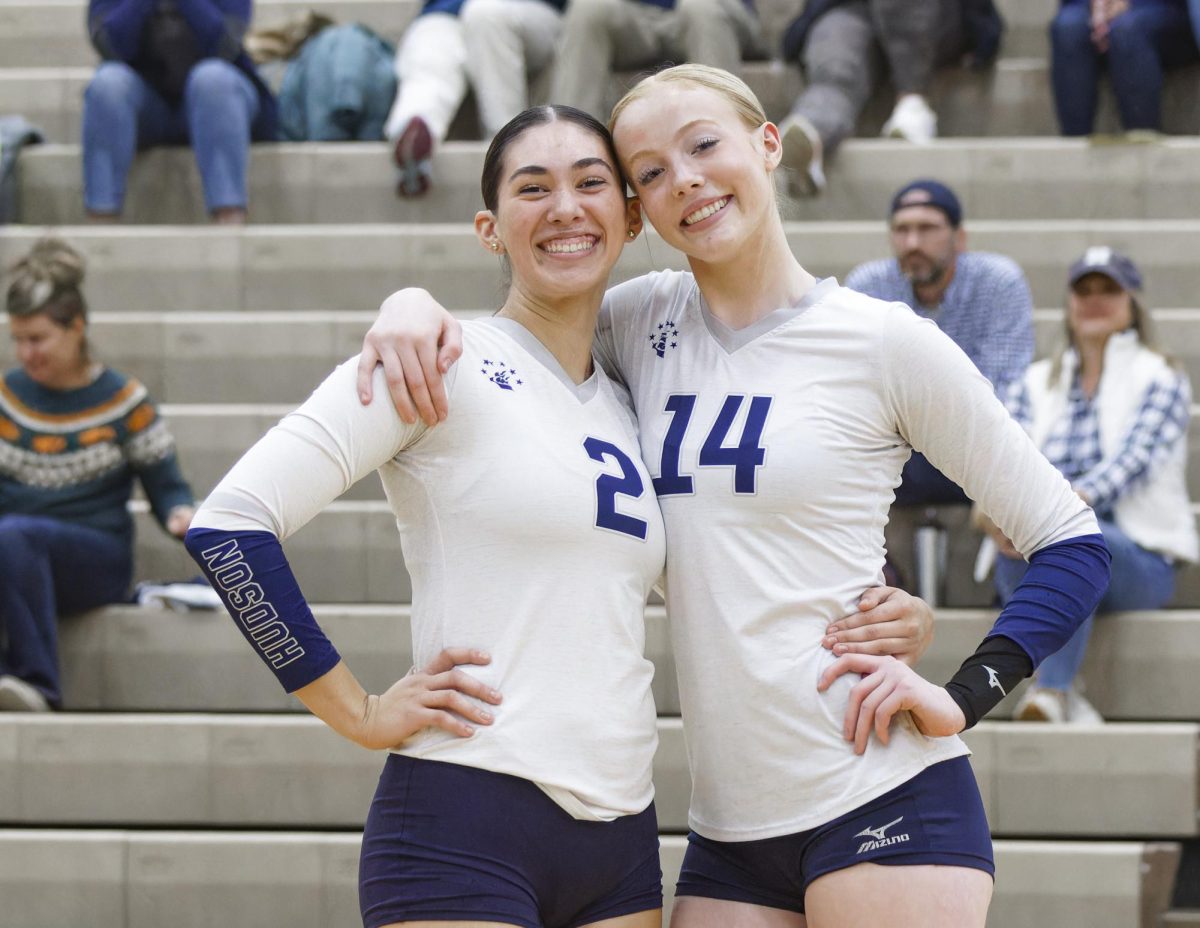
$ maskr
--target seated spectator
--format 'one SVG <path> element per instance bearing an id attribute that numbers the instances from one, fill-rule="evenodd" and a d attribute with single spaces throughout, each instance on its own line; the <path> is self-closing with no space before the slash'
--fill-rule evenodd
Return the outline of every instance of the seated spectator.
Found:
<path id="1" fill-rule="evenodd" d="M 397 83 L 393 73 L 394 48 L 368 28 L 358 23 L 329 25 L 306 38 L 286 67 L 277 94 L 280 137 L 290 141 L 378 141 L 384 138 L 384 124 L 395 96 Z"/>
<path id="2" fill-rule="evenodd" d="M 1200 54 L 1189 24 L 1186 0 L 1064 0 L 1050 27 L 1051 47 L 1051 72 L 1056 112 L 1064 136 L 1083 136 L 1093 132 L 1100 76 L 1106 69 L 1116 97 L 1122 130 L 1161 132 L 1161 97 L 1165 71 L 1195 61 Z"/>
<path id="3" fill-rule="evenodd" d="M 158 520 L 171 535 L 182 539 L 193 516 L 193 497 L 177 466 L 173 439 L 141 384 L 91 358 L 86 335 L 86 305 L 80 289 L 84 274 L 83 258 L 62 241 L 46 238 L 11 268 L 6 307 L 20 367 L 6 372 L 0 385 L 0 710 L 44 711 L 61 705 L 56 626 L 58 615 L 125 600 L 132 573 L 133 523 L 126 507 L 137 475 Z"/>
<path id="4" fill-rule="evenodd" d="M 466 0 L 461 14 L 467 55 L 467 69 L 486 139 L 490 141 L 501 128 L 530 105 L 528 82 L 543 72 L 553 63 L 561 31 L 563 10 L 568 0 Z"/>
<path id="5" fill-rule="evenodd" d="M 968 251 L 961 204 L 952 190 L 936 180 L 922 179 L 903 186 L 891 200 L 889 238 L 894 257 L 858 265 L 846 278 L 846 286 L 882 300 L 904 302 L 920 316 L 931 319 L 963 350 L 1001 396 L 1007 385 L 1022 375 L 1033 357 L 1032 297 L 1024 273 L 1012 259 L 992 253 Z M 961 489 L 929 464 L 922 454 L 914 453 L 904 469 L 902 485 L 896 491 L 896 504 L 903 505 L 968 502 Z"/>
<path id="6" fill-rule="evenodd" d="M 784 140 L 784 163 L 792 172 L 790 183 L 794 196 L 812 196 L 825 186 L 823 162 L 854 131 L 859 115 L 885 76 L 890 77 L 897 102 L 881 134 L 919 144 L 929 144 L 937 135 L 937 118 L 926 97 L 935 68 L 965 62 L 979 67 L 990 63 L 998 51 L 1003 24 L 990 0 L 809 0 L 784 37 L 784 60 L 800 61 L 807 83 L 781 127 Z"/>
<path id="7" fill-rule="evenodd" d="M 1173 595 L 1175 565 L 1198 560 L 1198 540 L 1186 490 L 1187 432 L 1191 391 L 1188 377 L 1154 347 L 1149 315 L 1137 294 L 1143 282 L 1133 261 L 1107 247 L 1091 247 L 1069 270 L 1066 321 L 1068 347 L 1052 359 L 1037 362 L 1009 390 L 1009 408 L 1050 460 L 1071 483 L 1078 495 L 1094 508 L 1112 557 L 1112 579 L 1099 611 L 1161 608 Z M 1041 665 L 1035 681 L 1015 708 L 1017 719 L 1092 724 L 1104 721 L 1079 691 L 1076 681 L 1094 624 L 1090 616 L 1066 645 Z M 1028 566 L 993 525 L 983 520 L 1001 552 L 995 567 L 996 587 L 1003 603 L 1009 600 Z"/>
<path id="8" fill-rule="evenodd" d="M 737 73 L 743 58 L 764 57 L 765 49 L 760 23 L 751 0 L 571 0 L 566 10 L 551 96 L 555 103 L 570 104 L 603 120 L 608 116 L 606 104 L 613 71 L 651 68 L 666 61 L 700 63 Z"/>
<path id="9" fill-rule="evenodd" d="M 207 211 L 216 223 L 243 224 L 247 208 L 246 177 L 250 142 L 276 138 L 276 109 L 274 99 L 241 45 L 251 14 L 251 0 L 89 0 L 88 23 L 92 43 L 104 60 L 84 93 L 82 136 L 85 208 L 93 220 L 113 221 L 123 210 L 128 172 L 137 148 L 187 143 L 193 148 L 202 183 Z"/>
<path id="10" fill-rule="evenodd" d="M 407 29 L 396 54 L 395 71 L 400 85 L 384 130 L 400 172 L 397 195 L 415 198 L 426 193 L 432 184 L 432 154 L 446 136 L 471 81 L 485 135 L 488 139 L 528 105 L 528 76 L 545 68 L 553 57 L 564 0 L 425 0 L 421 13 Z"/>

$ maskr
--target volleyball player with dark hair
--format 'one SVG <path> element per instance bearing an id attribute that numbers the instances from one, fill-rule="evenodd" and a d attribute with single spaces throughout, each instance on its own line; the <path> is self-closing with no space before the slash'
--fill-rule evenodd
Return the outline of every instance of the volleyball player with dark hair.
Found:
<path id="1" fill-rule="evenodd" d="M 664 533 L 626 396 L 592 360 L 592 336 L 608 276 L 625 243 L 641 230 L 605 128 L 569 107 L 544 107 L 523 112 L 497 135 L 486 156 L 476 231 L 483 248 L 508 260 L 513 282 L 497 316 L 467 324 L 463 360 L 448 388 L 460 414 L 447 429 L 405 425 L 385 398 L 364 408 L 354 396 L 355 359 L 344 364 L 299 408 L 251 449 L 207 498 L 186 541 L 245 635 L 287 688 L 336 731 L 365 747 L 390 751 L 366 824 L 360 867 L 360 895 L 365 925 L 497 923 L 531 928 L 601 924 L 615 928 L 658 928 L 662 898 L 651 771 L 657 740 L 651 664 L 644 656 L 644 600 L 663 569 Z M 417 673 L 404 677 L 382 695 L 367 694 L 315 623 L 279 544 L 361 477 L 378 469 L 397 522 L 413 589 L 412 628 Z"/>

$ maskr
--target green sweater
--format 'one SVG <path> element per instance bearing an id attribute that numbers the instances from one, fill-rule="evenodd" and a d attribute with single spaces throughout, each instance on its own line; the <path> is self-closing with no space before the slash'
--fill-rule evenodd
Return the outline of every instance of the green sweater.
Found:
<path id="1" fill-rule="evenodd" d="M 193 504 L 193 494 L 179 471 L 173 439 L 142 384 L 106 367 L 93 383 L 74 390 L 54 390 L 38 385 L 20 369 L 9 370 L 0 384 L 0 513 L 49 516 L 131 538 L 133 526 L 127 507 L 136 474 L 161 525 L 173 507 Z"/>

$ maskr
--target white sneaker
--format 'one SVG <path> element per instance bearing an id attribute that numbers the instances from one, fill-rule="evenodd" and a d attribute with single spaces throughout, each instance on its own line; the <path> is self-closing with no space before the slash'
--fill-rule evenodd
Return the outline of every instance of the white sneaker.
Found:
<path id="1" fill-rule="evenodd" d="M 1031 685 L 1022 696 L 1014 710 L 1013 719 L 1019 721 L 1063 723 L 1067 720 L 1067 696 L 1064 691 Z"/>
<path id="2" fill-rule="evenodd" d="M 823 171 L 823 146 L 819 133 L 810 121 L 802 115 L 792 114 L 780 126 L 783 149 L 782 162 L 789 171 L 789 190 L 794 197 L 812 197 L 822 192 L 827 184 Z"/>
<path id="3" fill-rule="evenodd" d="M 883 137 L 904 139 L 914 144 L 929 144 L 937 137 L 937 116 L 923 96 L 916 94 L 907 94 L 899 99 L 890 117 L 884 125 L 881 133 Z"/>
<path id="4" fill-rule="evenodd" d="M 38 690 L 24 681 L 14 676 L 6 675 L 0 677 L 0 711 L 50 712 L 51 708 L 44 695 Z"/>
<path id="5" fill-rule="evenodd" d="M 1100 726 L 1105 724 L 1104 718 L 1076 687 L 1072 686 L 1066 695 L 1066 719 L 1069 724 L 1081 726 Z"/>

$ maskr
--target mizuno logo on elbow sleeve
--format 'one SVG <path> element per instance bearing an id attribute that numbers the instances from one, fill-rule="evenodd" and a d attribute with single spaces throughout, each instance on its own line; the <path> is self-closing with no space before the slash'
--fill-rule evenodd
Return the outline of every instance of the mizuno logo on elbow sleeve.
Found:
<path id="1" fill-rule="evenodd" d="M 280 669 L 302 657 L 305 652 L 266 597 L 261 585 L 255 581 L 253 572 L 246 561 L 236 539 L 229 539 L 202 552 L 205 565 L 228 606 L 246 634 L 273 668 Z"/>

